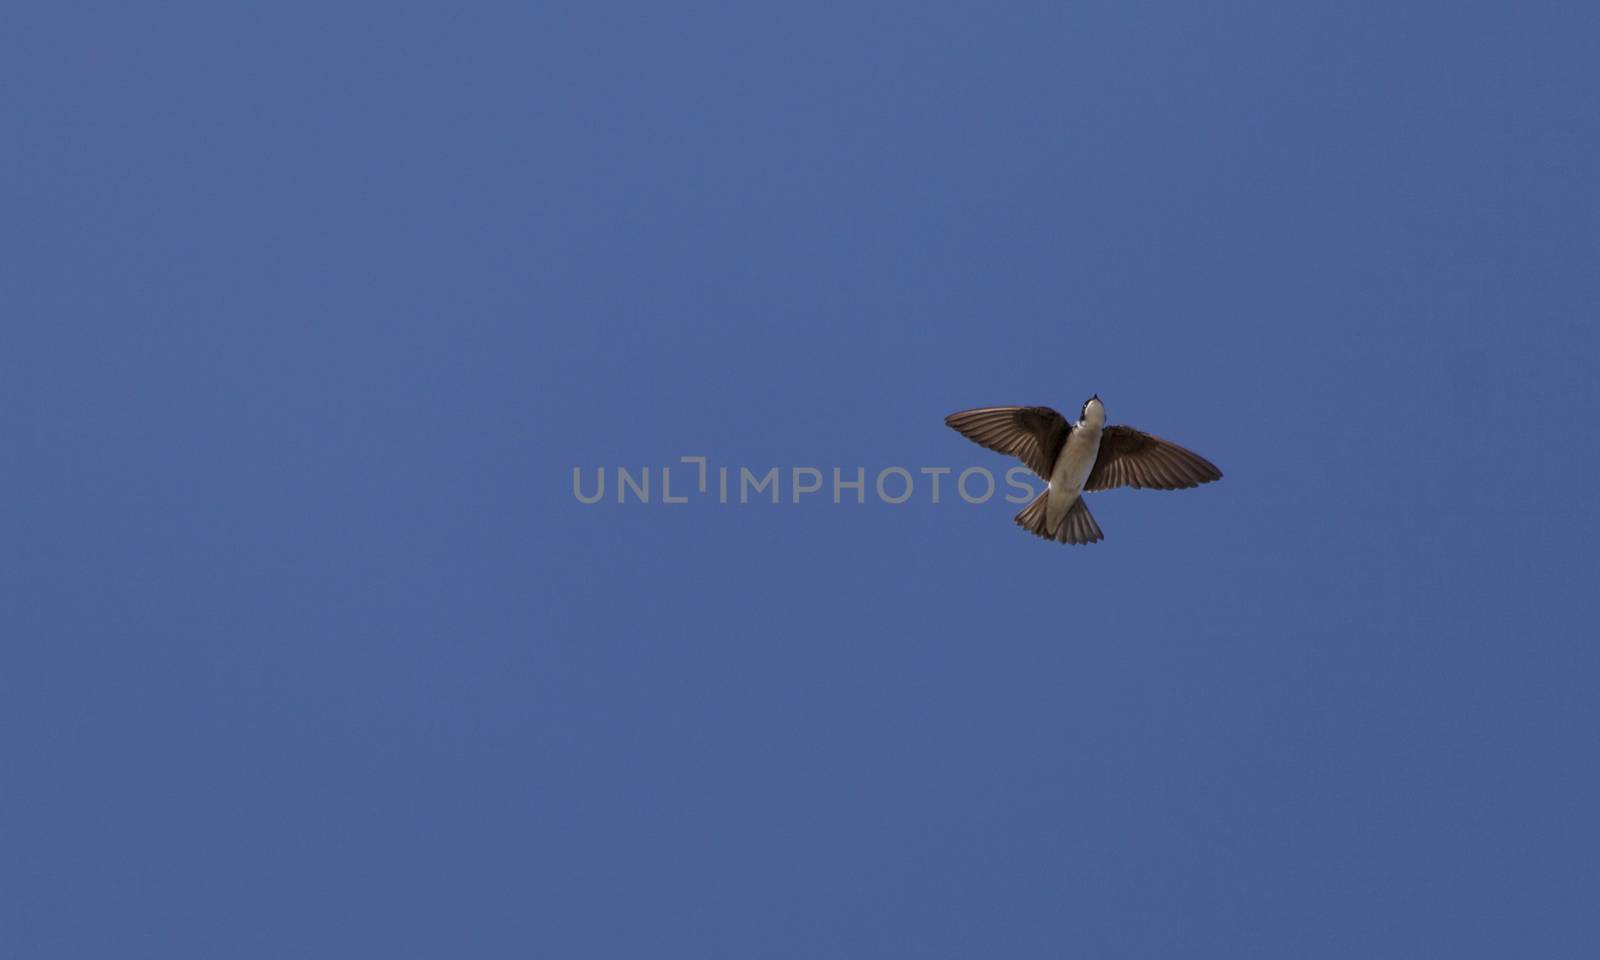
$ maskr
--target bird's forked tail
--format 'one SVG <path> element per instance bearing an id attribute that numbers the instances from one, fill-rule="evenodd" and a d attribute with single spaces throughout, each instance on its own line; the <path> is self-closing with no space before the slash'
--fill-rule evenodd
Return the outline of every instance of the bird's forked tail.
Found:
<path id="1" fill-rule="evenodd" d="M 1088 544 L 1103 540 L 1103 534 L 1081 495 L 1074 502 L 1053 533 L 1046 528 L 1047 500 L 1050 492 L 1048 489 L 1015 516 L 1014 522 L 1029 532 L 1039 537 L 1069 544 Z"/>

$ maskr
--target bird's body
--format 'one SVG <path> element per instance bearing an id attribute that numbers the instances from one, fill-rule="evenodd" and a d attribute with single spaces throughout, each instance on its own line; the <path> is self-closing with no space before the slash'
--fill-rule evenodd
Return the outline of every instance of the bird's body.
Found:
<path id="1" fill-rule="evenodd" d="M 1016 523 L 1038 536 L 1068 543 L 1093 543 L 1104 537 L 1083 500 L 1083 493 L 1126 485 L 1154 489 L 1181 489 L 1220 479 L 1222 474 L 1212 463 L 1180 446 L 1124 425 L 1106 426 L 1104 406 L 1097 395 L 1085 403 L 1078 423 L 1069 425 L 1057 411 L 1047 407 L 988 407 L 959 412 L 946 418 L 946 423 L 981 446 L 1017 457 L 1048 482 L 1048 489 L 1015 517 Z"/>
<path id="2" fill-rule="evenodd" d="M 1097 459 L 1104 425 L 1103 407 L 1097 403 L 1093 408 L 1099 413 L 1098 422 L 1091 421 L 1087 413 L 1067 436 L 1050 472 L 1046 504 L 1046 524 L 1048 530 L 1055 531 L 1073 504 L 1080 496 Z"/>

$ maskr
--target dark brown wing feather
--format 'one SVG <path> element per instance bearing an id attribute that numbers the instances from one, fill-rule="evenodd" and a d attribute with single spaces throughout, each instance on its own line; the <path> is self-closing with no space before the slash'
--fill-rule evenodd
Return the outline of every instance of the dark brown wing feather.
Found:
<path id="1" fill-rule="evenodd" d="M 1103 490 L 1123 486 L 1153 489 L 1182 489 L 1221 479 L 1221 471 L 1204 458 L 1178 445 L 1127 426 L 1116 425 L 1104 428 L 1096 462 L 1085 484 L 1085 491 Z"/>
<path id="2" fill-rule="evenodd" d="M 1051 467 L 1072 428 L 1059 413 L 1048 407 L 1007 406 L 972 409 L 952 414 L 944 418 L 947 424 L 968 438 L 991 450 L 1017 457 L 1038 475 L 1048 480 Z"/>

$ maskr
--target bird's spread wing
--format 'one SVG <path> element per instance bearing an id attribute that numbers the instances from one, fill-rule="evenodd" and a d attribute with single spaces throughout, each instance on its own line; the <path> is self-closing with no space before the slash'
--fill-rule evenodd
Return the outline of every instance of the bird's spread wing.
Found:
<path id="1" fill-rule="evenodd" d="M 1127 426 L 1115 425 L 1104 428 L 1096 462 L 1085 484 L 1085 491 L 1104 490 L 1126 485 L 1138 488 L 1161 489 L 1182 489 L 1221 479 L 1221 471 L 1204 458 L 1178 445 Z"/>
<path id="2" fill-rule="evenodd" d="M 1059 413 L 1048 407 L 1005 406 L 973 409 L 952 414 L 944 418 L 947 424 L 968 438 L 989 449 L 1017 457 L 1038 475 L 1048 480 L 1051 467 L 1072 428 Z"/>

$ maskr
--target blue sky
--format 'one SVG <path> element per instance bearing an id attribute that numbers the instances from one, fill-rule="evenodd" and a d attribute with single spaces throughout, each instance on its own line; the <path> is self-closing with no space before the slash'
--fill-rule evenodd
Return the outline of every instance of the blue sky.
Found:
<path id="1" fill-rule="evenodd" d="M 1582 4 L 1228 4 L 829 4 L 199 5 L 20 6 L 0 38 L 3 509 L 0 513 L 0 954 L 21 957 L 1577 957 L 1593 951 L 1600 859 L 1594 499 L 1600 240 L 1600 26 Z M 1112 417 L 1196 448 L 1227 474 L 1201 490 L 1096 494 L 1103 544 L 1071 549 L 1028 538 L 1006 502 L 802 503 L 579 504 L 571 469 L 663 467 L 688 454 L 750 469 L 1010 466 L 942 426 L 949 411 L 997 403 L 1051 404 L 1070 414 L 1097 391 Z"/>

